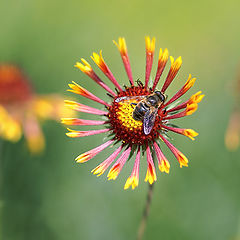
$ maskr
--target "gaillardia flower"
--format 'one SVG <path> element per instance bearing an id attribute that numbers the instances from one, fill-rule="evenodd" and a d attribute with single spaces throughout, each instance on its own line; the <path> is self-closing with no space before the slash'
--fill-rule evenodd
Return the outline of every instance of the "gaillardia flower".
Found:
<path id="1" fill-rule="evenodd" d="M 69 112 L 64 106 L 62 97 L 55 95 L 44 95 L 40 96 L 35 94 L 30 83 L 24 73 L 17 66 L 8 64 L 1 64 L 0 67 L 0 137 L 6 140 L 14 142 L 18 141 L 24 133 L 29 148 L 32 153 L 37 153 L 43 150 L 45 143 L 44 137 L 38 120 L 48 119 L 61 120 L 59 119 L 67 114 L 72 114 L 72 110 Z"/>
<path id="2" fill-rule="evenodd" d="M 147 166 L 147 171 L 145 180 L 151 184 L 157 180 L 154 160 L 157 159 L 158 167 L 161 172 L 169 173 L 170 164 L 164 155 L 161 149 L 161 144 L 165 143 L 177 159 L 181 167 L 188 166 L 188 159 L 173 144 L 169 142 L 167 135 L 170 131 L 187 136 L 192 140 L 199 134 L 191 129 L 182 129 L 170 123 L 172 119 L 180 118 L 191 114 L 197 110 L 198 104 L 204 96 L 200 91 L 195 94 L 187 100 L 179 104 L 177 100 L 187 92 L 193 85 L 196 79 L 190 75 L 183 87 L 172 97 L 168 100 L 166 100 L 165 92 L 175 77 L 181 67 L 182 61 L 181 56 L 175 60 L 170 56 L 171 67 L 161 88 L 156 89 L 161 76 L 167 63 L 169 56 L 168 49 L 164 50 L 160 49 L 156 74 L 152 85 L 149 84 L 150 77 L 155 49 L 155 38 L 151 39 L 146 36 L 146 60 L 145 85 L 138 80 L 135 85 L 130 64 L 126 43 L 124 38 L 119 38 L 118 43 L 114 41 L 119 50 L 130 84 L 131 85 L 122 87 L 116 79 L 103 58 L 102 53 L 98 54 L 94 52 L 91 58 L 105 75 L 115 86 L 115 91 L 108 87 L 99 77 L 92 67 L 85 59 L 81 59 L 82 62 L 77 62 L 75 66 L 106 90 L 107 94 L 111 99 L 108 101 L 104 101 L 79 85 L 75 82 L 69 83 L 69 91 L 81 95 L 98 103 L 104 106 L 105 110 L 96 109 L 73 101 L 65 101 L 65 104 L 72 109 L 82 112 L 103 116 L 106 120 L 88 120 L 73 118 L 66 118 L 62 119 L 63 123 L 69 125 L 97 125 L 101 126 L 101 130 L 78 131 L 70 129 L 66 136 L 73 137 L 81 137 L 104 133 L 109 134 L 109 140 L 93 149 L 79 155 L 75 160 L 79 163 L 86 162 L 91 159 L 106 148 L 120 142 L 120 146 L 104 161 L 91 171 L 100 177 L 113 162 L 113 164 L 107 175 L 108 179 L 116 179 L 128 159 L 130 159 L 136 153 L 134 166 L 131 175 L 127 180 L 124 188 L 127 189 L 131 186 L 133 190 L 139 184 L 139 174 L 140 154 L 146 152 Z"/>

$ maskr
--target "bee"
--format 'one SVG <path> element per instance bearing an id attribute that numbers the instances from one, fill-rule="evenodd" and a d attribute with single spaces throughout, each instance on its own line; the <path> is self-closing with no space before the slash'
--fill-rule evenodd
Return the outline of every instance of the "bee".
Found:
<path id="1" fill-rule="evenodd" d="M 164 94 L 159 91 L 155 91 L 155 92 L 149 95 L 133 96 L 126 96 L 115 99 L 115 102 L 120 102 L 129 103 L 135 107 L 132 114 L 133 119 L 137 121 L 142 121 L 143 123 L 143 130 L 145 135 L 151 134 L 150 133 L 154 125 L 155 121 L 158 111 L 159 107 L 165 102 L 166 98 Z M 130 103 L 132 101 L 130 100 L 136 100 L 139 102 L 137 103 Z"/>

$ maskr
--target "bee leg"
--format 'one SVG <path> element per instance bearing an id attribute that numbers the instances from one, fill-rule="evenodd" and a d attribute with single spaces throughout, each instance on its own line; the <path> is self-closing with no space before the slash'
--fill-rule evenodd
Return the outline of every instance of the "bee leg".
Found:
<path id="1" fill-rule="evenodd" d="M 129 80 L 130 85 L 133 86 L 134 86 L 132 82 Z"/>
<path id="2" fill-rule="evenodd" d="M 142 87 L 143 87 L 143 83 L 139 80 L 141 79 L 137 79 L 137 84 Z"/>
<path id="3" fill-rule="evenodd" d="M 110 98 L 114 98 L 110 93 L 106 93 Z"/>

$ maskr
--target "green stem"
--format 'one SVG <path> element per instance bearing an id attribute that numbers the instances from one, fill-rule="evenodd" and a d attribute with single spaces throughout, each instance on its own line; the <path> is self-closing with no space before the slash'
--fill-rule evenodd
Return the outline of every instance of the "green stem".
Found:
<path id="1" fill-rule="evenodd" d="M 154 182 L 153 184 L 149 184 L 148 192 L 146 201 L 142 217 L 138 230 L 137 236 L 137 240 L 142 240 L 145 230 L 148 217 L 150 209 L 153 193 L 153 190 Z"/>

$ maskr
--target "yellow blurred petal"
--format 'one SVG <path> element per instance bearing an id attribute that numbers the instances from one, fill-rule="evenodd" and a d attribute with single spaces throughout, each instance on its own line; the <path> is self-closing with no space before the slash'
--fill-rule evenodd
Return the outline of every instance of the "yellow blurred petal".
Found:
<path id="1" fill-rule="evenodd" d="M 36 154 L 37 154 L 43 151 L 45 147 L 45 140 L 42 134 L 40 134 L 36 136 L 28 136 L 27 139 L 27 144 L 29 149 L 31 153 Z"/>
<path id="2" fill-rule="evenodd" d="M 14 142 L 18 141 L 21 137 L 22 133 L 22 131 L 20 123 L 12 118 L 8 113 L 3 106 L 0 105 L 0 135 L 3 139 Z"/>
<path id="3" fill-rule="evenodd" d="M 50 101 L 45 98 L 39 98 L 37 99 L 36 100 L 34 105 L 34 109 L 38 117 L 44 119 L 48 119 L 52 114 L 53 110 L 53 106 L 50 102 Z"/>
<path id="4" fill-rule="evenodd" d="M 8 120 L 10 121 L 6 124 L 5 130 L 3 134 L 3 137 L 7 140 L 11 141 L 16 142 L 21 138 L 22 132 L 20 124 L 16 121 L 12 120 Z"/>
<path id="5" fill-rule="evenodd" d="M 63 98 L 57 95 L 52 95 L 54 96 L 49 95 L 51 96 L 45 96 L 37 98 L 34 103 L 34 110 L 38 118 L 45 120 L 48 119 L 52 119 L 57 121 L 61 121 L 59 120 L 63 117 L 69 116 L 67 117 L 72 117 L 76 116 L 76 115 L 75 111 L 74 111 L 65 105 Z"/>

